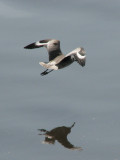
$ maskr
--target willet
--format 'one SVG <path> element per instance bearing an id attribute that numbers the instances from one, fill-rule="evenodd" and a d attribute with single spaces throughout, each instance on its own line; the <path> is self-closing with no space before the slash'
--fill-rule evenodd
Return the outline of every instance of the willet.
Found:
<path id="1" fill-rule="evenodd" d="M 66 148 L 74 150 L 82 150 L 82 148 L 80 147 L 76 147 L 68 141 L 67 137 L 69 133 L 70 133 L 72 128 L 74 127 L 75 123 L 75 122 L 69 127 L 64 126 L 58 127 L 57 127 L 49 131 L 48 131 L 45 129 L 37 129 L 41 132 L 45 132 L 43 133 L 38 134 L 40 135 L 44 135 L 45 137 L 45 141 L 44 139 L 43 143 L 51 144 L 54 144 L 56 140 L 62 145 Z"/>
<path id="2" fill-rule="evenodd" d="M 60 46 L 60 42 L 59 40 L 51 39 L 45 39 L 47 40 L 43 40 L 36 42 L 35 42 L 24 47 L 26 49 L 32 49 L 36 48 L 45 47 L 47 49 L 49 56 L 49 62 L 47 63 L 43 62 L 39 62 L 39 64 L 45 68 L 47 69 L 45 71 L 41 73 L 42 76 L 47 74 L 54 70 L 62 69 L 62 68 L 66 67 L 71 64 L 75 61 L 79 63 L 82 67 L 85 66 L 86 57 L 84 48 L 80 47 L 75 49 L 66 55 L 64 55 L 61 51 Z"/>

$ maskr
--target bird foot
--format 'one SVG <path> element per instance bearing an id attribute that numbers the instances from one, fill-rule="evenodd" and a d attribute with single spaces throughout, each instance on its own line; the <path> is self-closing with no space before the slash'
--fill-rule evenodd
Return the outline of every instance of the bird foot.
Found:
<path id="1" fill-rule="evenodd" d="M 45 71 L 41 73 L 41 76 L 43 76 L 49 73 L 50 72 Z"/>
<path id="2" fill-rule="evenodd" d="M 53 71 L 53 70 L 48 71 L 48 69 L 46 70 L 40 74 L 42 75 L 40 76 L 43 76 Z"/>

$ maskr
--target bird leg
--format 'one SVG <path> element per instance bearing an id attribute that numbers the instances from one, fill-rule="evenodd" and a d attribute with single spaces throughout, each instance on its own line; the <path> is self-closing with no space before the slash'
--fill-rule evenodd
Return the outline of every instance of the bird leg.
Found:
<path id="1" fill-rule="evenodd" d="M 53 70 L 48 71 L 48 69 L 41 73 L 42 77 L 43 76 L 53 71 Z"/>

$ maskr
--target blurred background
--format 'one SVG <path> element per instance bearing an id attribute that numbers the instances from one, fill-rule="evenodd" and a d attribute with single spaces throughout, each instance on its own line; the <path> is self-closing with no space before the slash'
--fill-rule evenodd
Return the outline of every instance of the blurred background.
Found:
<path id="1" fill-rule="evenodd" d="M 19 160 L 23 159 L 28 160 L 49 160 L 61 160 L 61 158 L 68 160 L 76 159 L 103 160 L 119 160 L 120 156 L 120 70 L 119 60 L 120 58 L 120 0 L 73 0 L 43 0 L 24 0 L 19 1 L 9 0 L 1 0 L 0 3 L 0 160 Z M 76 63 L 62 70 L 52 72 L 44 77 L 39 74 L 45 70 L 39 65 L 39 61 L 48 61 L 47 49 L 43 48 L 32 50 L 25 50 L 23 47 L 35 41 L 51 38 L 61 40 L 61 51 L 66 54 L 77 47 L 83 47 L 86 51 L 87 57 L 86 66 L 83 68 Z M 37 128 L 44 128 L 48 130 L 61 126 L 71 126 L 73 122 L 77 122 L 68 137 L 69 141 L 76 146 L 82 147 L 83 151 L 74 151 L 65 148 L 57 142 L 53 145 L 42 144 L 44 137 L 38 135 Z"/>

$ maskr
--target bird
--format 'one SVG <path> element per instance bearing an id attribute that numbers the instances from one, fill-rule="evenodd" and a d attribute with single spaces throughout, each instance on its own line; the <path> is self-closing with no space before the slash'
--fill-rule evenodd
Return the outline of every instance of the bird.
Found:
<path id="1" fill-rule="evenodd" d="M 82 147 L 76 147 L 68 141 L 67 136 L 71 131 L 71 128 L 73 128 L 75 124 L 75 122 L 69 127 L 63 126 L 57 127 L 49 131 L 48 131 L 45 129 L 37 129 L 41 132 L 45 132 L 43 133 L 38 134 L 41 135 L 45 135 L 45 141 L 44 139 L 43 143 L 51 144 L 54 144 L 56 140 L 62 145 L 66 148 L 74 150 L 82 150 Z"/>
<path id="2" fill-rule="evenodd" d="M 49 57 L 49 62 L 39 62 L 39 64 L 43 67 L 47 69 L 43 72 L 40 74 L 43 76 L 55 70 L 61 69 L 70 65 L 75 61 L 79 63 L 82 67 L 84 67 L 86 62 L 86 53 L 83 47 L 79 47 L 77 48 L 65 55 L 63 54 L 60 48 L 60 41 L 55 39 L 44 39 L 46 40 L 41 40 L 30 44 L 24 47 L 26 49 L 32 49 L 36 48 L 45 47 L 47 49 Z"/>

